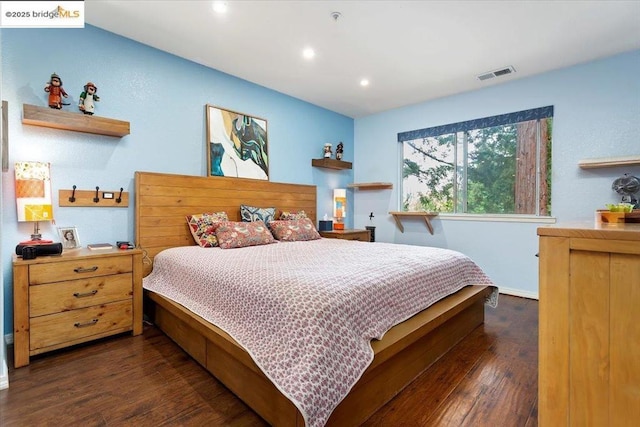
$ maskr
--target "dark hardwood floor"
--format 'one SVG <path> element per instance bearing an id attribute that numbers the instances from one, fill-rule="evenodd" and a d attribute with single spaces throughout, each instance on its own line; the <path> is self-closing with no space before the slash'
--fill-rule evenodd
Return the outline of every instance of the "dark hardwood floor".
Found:
<path id="1" fill-rule="evenodd" d="M 146 325 L 143 334 L 137 337 L 124 335 L 32 358 L 30 366 L 9 370 L 10 388 L 0 391 L 0 426 L 263 426 L 267 424 L 152 325 Z M 537 363 L 538 301 L 502 295 L 497 309 L 486 308 L 486 322 L 421 375 L 402 392 L 367 421 L 365 426 L 537 426 Z"/>

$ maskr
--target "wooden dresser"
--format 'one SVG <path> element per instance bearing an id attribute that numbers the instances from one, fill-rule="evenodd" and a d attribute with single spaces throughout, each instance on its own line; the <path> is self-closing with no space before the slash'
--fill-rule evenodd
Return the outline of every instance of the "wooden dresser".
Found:
<path id="1" fill-rule="evenodd" d="M 637 426 L 640 421 L 640 224 L 597 224 L 591 224 L 544 227 L 538 228 L 539 242 L 539 281 L 539 425 L 543 427 L 574 426 Z"/>
<path id="2" fill-rule="evenodd" d="M 16 368 L 28 365 L 30 356 L 119 333 L 130 331 L 135 335 L 142 333 L 142 251 L 113 249 L 94 251 L 86 249 L 66 250 L 61 256 L 44 256 L 31 260 L 25 260 L 14 255 L 13 262 L 14 334 L 14 364 Z"/>
<path id="3" fill-rule="evenodd" d="M 355 240 L 365 242 L 370 242 L 370 234 L 369 230 L 363 229 L 346 229 L 344 230 L 320 231 L 318 232 L 322 237 L 329 238 L 341 239 L 346 240 Z"/>

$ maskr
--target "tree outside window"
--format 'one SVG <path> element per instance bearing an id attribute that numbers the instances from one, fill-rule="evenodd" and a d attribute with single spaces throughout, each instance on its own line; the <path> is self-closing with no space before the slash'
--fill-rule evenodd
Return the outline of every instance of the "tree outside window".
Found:
<path id="1" fill-rule="evenodd" d="M 550 215 L 551 175 L 552 106 L 540 109 L 532 110 L 398 134 L 403 146 L 402 210 L 407 211 L 429 211 L 445 213 Z M 532 116 L 543 116 L 528 120 L 520 120 Z M 490 126 L 481 126 L 488 123 L 498 125 Z"/>

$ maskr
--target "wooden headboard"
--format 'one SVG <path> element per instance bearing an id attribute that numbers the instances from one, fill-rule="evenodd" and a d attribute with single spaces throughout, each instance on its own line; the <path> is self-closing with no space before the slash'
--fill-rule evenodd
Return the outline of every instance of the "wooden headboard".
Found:
<path id="1" fill-rule="evenodd" d="M 151 262 L 144 265 L 144 276 L 151 273 L 153 257 L 162 250 L 173 247 L 195 245 L 186 221 L 185 215 L 225 211 L 231 221 L 240 221 L 240 204 L 262 207 L 276 207 L 276 216 L 282 211 L 293 211 L 304 210 L 312 221 L 316 224 L 316 187 L 312 185 L 278 183 L 261 180 L 227 177 L 212 177 L 192 176 L 147 172 L 135 172 L 135 244 L 145 251 Z"/>

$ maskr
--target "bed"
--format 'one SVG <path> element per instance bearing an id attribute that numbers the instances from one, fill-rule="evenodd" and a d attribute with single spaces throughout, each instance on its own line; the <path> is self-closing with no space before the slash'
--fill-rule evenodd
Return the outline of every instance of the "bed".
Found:
<path id="1" fill-rule="evenodd" d="M 379 339 L 371 339 L 371 360 L 349 386 L 337 404 L 319 418 L 309 416 L 309 408 L 279 382 L 277 375 L 265 370 L 264 361 L 255 355 L 255 350 L 248 350 L 229 334 L 229 325 L 218 326 L 207 320 L 208 314 L 197 314 L 159 288 L 155 291 L 145 290 L 145 312 L 156 325 L 270 424 L 281 426 L 327 425 L 358 425 L 393 397 L 425 369 L 484 321 L 484 304 L 488 297 L 496 295 L 496 288 L 483 279 L 484 285 L 465 286 L 391 328 Z M 283 211 L 305 211 L 314 224 L 316 219 L 316 186 L 278 183 L 265 181 L 222 177 L 211 178 L 144 172 L 135 172 L 136 212 L 135 232 L 137 244 L 146 252 L 147 262 L 144 267 L 145 280 L 149 285 L 154 279 L 153 260 L 158 258 L 158 264 L 172 252 L 182 253 L 182 259 L 196 259 L 206 252 L 222 254 L 246 249 L 203 249 L 195 245 L 184 217 L 201 212 L 225 211 L 233 222 L 240 219 L 239 207 L 242 203 L 257 206 L 274 206 Z M 356 259 L 370 243 L 320 239 L 315 245 L 328 253 L 341 251 L 336 245 L 347 245 L 351 259 Z M 313 242 L 293 242 L 268 245 L 246 253 L 262 257 L 275 256 L 277 250 Z M 237 332 L 231 328 L 233 336 L 238 338 Z"/>

